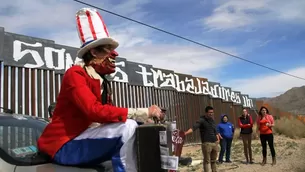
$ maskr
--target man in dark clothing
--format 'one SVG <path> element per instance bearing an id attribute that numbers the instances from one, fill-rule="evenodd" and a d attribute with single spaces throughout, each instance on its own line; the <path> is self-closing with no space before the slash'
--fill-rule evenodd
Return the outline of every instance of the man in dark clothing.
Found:
<path id="1" fill-rule="evenodd" d="M 200 118 L 194 125 L 194 126 L 185 132 L 185 136 L 193 132 L 199 128 L 200 129 L 200 133 L 202 144 L 202 151 L 204 159 L 203 166 L 204 172 L 209 172 L 209 164 L 211 164 L 211 166 L 212 172 L 216 172 L 217 171 L 216 162 L 217 156 L 219 149 L 218 145 L 219 141 L 219 137 L 217 131 L 215 122 L 213 118 L 214 116 L 214 112 L 213 107 L 209 106 L 208 105 L 205 109 L 206 114 L 202 116 L 200 116 Z"/>
<path id="2" fill-rule="evenodd" d="M 253 164 L 252 155 L 252 150 L 251 146 L 253 129 L 252 130 L 253 125 L 253 121 L 251 115 L 249 114 L 248 113 L 247 109 L 243 109 L 243 113 L 241 117 L 238 118 L 238 122 L 240 129 L 241 127 L 240 133 L 243 143 L 244 149 L 244 153 L 246 160 L 246 164 L 251 163 L 249 164 Z"/>

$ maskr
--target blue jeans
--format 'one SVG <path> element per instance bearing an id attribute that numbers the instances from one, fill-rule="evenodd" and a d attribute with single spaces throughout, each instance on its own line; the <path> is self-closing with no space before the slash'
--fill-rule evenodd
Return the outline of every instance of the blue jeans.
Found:
<path id="1" fill-rule="evenodd" d="M 232 142 L 233 139 L 231 138 L 224 138 L 220 140 L 220 144 L 221 148 L 219 155 L 218 161 L 221 162 L 223 162 L 223 158 L 225 151 L 226 153 L 226 161 L 230 161 L 231 146 Z"/>
<path id="2" fill-rule="evenodd" d="M 67 165 L 96 165 L 112 159 L 113 172 L 122 172 L 137 171 L 136 153 L 135 140 L 136 135 L 135 132 L 138 125 L 134 120 L 127 119 L 125 123 L 117 123 L 105 124 L 100 126 L 89 128 L 82 133 L 78 136 L 61 147 L 54 157 L 54 161 L 56 164 Z"/>

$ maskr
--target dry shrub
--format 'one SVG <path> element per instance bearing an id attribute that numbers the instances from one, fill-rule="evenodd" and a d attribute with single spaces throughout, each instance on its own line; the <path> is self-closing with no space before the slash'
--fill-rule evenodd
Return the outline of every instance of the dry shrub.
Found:
<path id="1" fill-rule="evenodd" d="M 305 172 L 305 163 L 301 163 L 300 166 L 296 166 L 296 170 L 294 171 L 299 172 Z M 305 153 L 305 145 L 303 145 L 300 150 L 301 150 L 301 155 L 304 155 Z M 302 156 L 299 158 L 304 158 Z"/>
<path id="2" fill-rule="evenodd" d="M 257 139 L 257 126 L 255 123 L 253 126 L 253 130 L 252 137 L 253 139 Z M 236 128 L 235 132 L 234 133 L 234 139 L 237 140 L 235 139 L 240 139 L 240 128 Z"/>
<path id="3" fill-rule="evenodd" d="M 284 135 L 293 139 L 298 138 L 305 138 L 305 123 L 304 123 L 296 118 L 290 118 L 284 117 L 275 121 L 274 131 L 279 134 Z"/>

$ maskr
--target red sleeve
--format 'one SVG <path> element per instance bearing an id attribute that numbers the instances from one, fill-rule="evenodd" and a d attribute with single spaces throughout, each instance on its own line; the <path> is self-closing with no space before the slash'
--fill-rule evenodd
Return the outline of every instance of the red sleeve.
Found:
<path id="1" fill-rule="evenodd" d="M 253 125 L 253 120 L 251 115 L 249 115 L 249 119 L 251 127 L 252 129 Z"/>
<path id="2" fill-rule="evenodd" d="M 238 119 L 238 123 L 240 128 L 244 128 L 243 124 L 241 122 L 239 117 Z"/>
<path id="3" fill-rule="evenodd" d="M 268 115 L 268 119 L 272 125 L 273 123 L 274 125 L 274 119 L 272 115 Z"/>
<path id="4" fill-rule="evenodd" d="M 79 108 L 82 113 L 93 122 L 105 123 L 114 122 L 125 122 L 127 118 L 128 110 L 127 108 L 121 108 L 110 105 L 109 104 L 103 105 L 97 97 L 93 93 L 88 86 L 86 79 L 86 73 L 80 70 L 75 69 L 75 70 L 72 69 L 66 73 L 65 81 L 68 86 L 66 90 L 67 92 L 67 96 L 74 105 Z"/>
<path id="5" fill-rule="evenodd" d="M 240 120 L 239 118 L 238 121 L 240 129 L 241 128 L 245 128 L 243 129 L 248 128 L 252 128 L 253 127 L 253 123 L 252 118 L 250 115 L 249 118 L 250 125 L 243 125 Z"/>

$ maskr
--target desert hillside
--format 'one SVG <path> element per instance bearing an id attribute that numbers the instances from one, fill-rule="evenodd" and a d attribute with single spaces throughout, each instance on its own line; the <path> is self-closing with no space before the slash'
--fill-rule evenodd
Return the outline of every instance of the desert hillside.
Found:
<path id="1" fill-rule="evenodd" d="M 295 87 L 278 96 L 271 98 L 261 98 L 259 99 L 269 104 L 284 111 L 285 111 L 297 114 L 305 114 L 305 86 L 301 86 L 303 87 Z"/>

